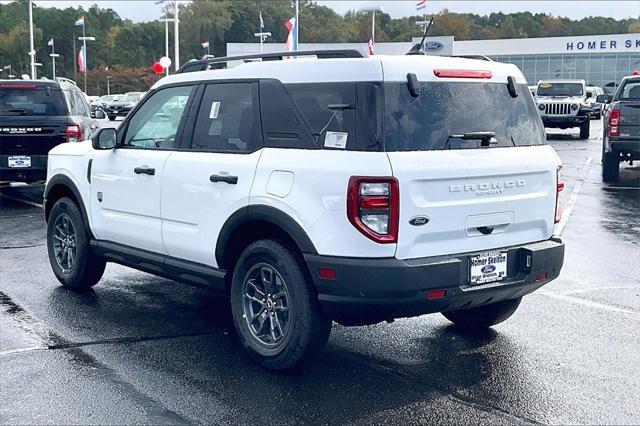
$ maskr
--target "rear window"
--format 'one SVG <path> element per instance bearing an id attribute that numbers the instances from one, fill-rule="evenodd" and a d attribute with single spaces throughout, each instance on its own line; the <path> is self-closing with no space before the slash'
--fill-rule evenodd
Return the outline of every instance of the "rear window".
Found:
<path id="1" fill-rule="evenodd" d="M 582 84 L 578 83 L 567 83 L 543 82 L 538 85 L 537 94 L 539 96 L 582 96 L 583 92 L 583 88 Z"/>
<path id="2" fill-rule="evenodd" d="M 419 86 L 419 97 L 412 97 L 405 83 L 384 83 L 384 142 L 386 151 L 412 151 L 454 149 L 472 149 L 481 147 L 481 140 L 453 138 L 449 136 L 475 132 L 494 132 L 497 143 L 490 145 L 494 147 L 503 147 L 541 145 L 545 143 L 545 132 L 527 85 L 516 85 L 517 98 L 511 97 L 506 84 L 449 82 L 422 82 Z"/>
<path id="3" fill-rule="evenodd" d="M 636 80 L 628 80 L 620 90 L 620 94 L 619 99 L 622 100 L 633 100 L 640 101 L 640 79 Z"/>
<path id="4" fill-rule="evenodd" d="M 0 116 L 49 116 L 66 115 L 66 111 L 64 99 L 61 91 L 53 88 L 33 85 L 16 85 L 6 84 L 0 86 Z"/>

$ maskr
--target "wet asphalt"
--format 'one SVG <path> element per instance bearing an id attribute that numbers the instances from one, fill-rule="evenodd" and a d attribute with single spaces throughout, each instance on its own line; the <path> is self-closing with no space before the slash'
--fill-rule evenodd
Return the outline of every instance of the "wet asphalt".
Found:
<path id="1" fill-rule="evenodd" d="M 438 314 L 353 329 L 335 324 L 327 347 L 316 362 L 301 371 L 286 374 L 270 372 L 255 365 L 243 353 L 233 329 L 228 302 L 207 291 L 110 264 L 100 284 L 91 291 L 79 294 L 60 288 L 49 267 L 45 243 L 45 226 L 40 206 L 43 186 L 0 185 L 0 424 L 53 424 L 312 423 L 405 424 L 425 423 L 468 424 L 557 423 L 639 424 L 640 414 L 640 165 L 623 166 L 620 182 L 612 186 L 601 183 L 601 124 L 593 120 L 590 140 L 578 140 L 576 131 L 550 131 L 549 140 L 565 164 L 561 174 L 566 184 L 561 200 L 569 214 L 561 235 L 566 243 L 565 266 L 559 278 L 526 298 L 513 318 L 480 336 L 463 335 Z"/>

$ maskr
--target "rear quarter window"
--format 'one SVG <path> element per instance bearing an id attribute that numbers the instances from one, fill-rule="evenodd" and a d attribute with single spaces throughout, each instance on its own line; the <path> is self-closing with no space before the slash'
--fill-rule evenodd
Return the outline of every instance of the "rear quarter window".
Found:
<path id="1" fill-rule="evenodd" d="M 544 144 L 546 140 L 543 126 L 538 114 L 533 100 L 526 85 L 517 85 L 516 90 L 518 96 L 514 98 L 510 95 L 506 84 L 489 83 L 443 82 L 424 82 L 419 84 L 419 97 L 411 97 L 406 83 L 384 83 L 384 142 L 386 151 L 409 151 L 480 148 L 481 141 L 449 138 L 450 135 L 474 132 L 494 132 L 497 143 L 494 147 L 505 147 L 539 145 Z"/>
<path id="2" fill-rule="evenodd" d="M 7 85 L 0 85 L 0 116 L 51 116 L 66 115 L 66 109 L 62 93 L 60 90 L 51 87 L 5 84 Z"/>

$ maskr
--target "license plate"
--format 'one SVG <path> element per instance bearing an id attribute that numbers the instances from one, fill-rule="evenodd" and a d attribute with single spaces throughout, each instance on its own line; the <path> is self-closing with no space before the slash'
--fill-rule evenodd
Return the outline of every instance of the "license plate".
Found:
<path id="1" fill-rule="evenodd" d="M 24 168 L 31 167 L 31 160 L 30 156 L 9 156 L 8 159 L 8 166 L 11 168 Z"/>
<path id="2" fill-rule="evenodd" d="M 503 280 L 507 274 L 507 251 L 496 251 L 485 253 L 470 257 L 470 284 L 481 284 Z"/>

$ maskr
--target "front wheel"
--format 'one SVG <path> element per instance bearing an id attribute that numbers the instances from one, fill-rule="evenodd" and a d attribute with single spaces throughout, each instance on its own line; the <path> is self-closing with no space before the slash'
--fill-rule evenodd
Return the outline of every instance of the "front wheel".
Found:
<path id="1" fill-rule="evenodd" d="M 108 119 L 111 121 L 114 121 L 116 118 L 116 116 L 114 115 L 108 115 Z"/>
<path id="2" fill-rule="evenodd" d="M 260 240 L 248 246 L 239 258 L 233 273 L 231 292 L 231 301 L 234 323 L 242 345 L 251 357 L 264 367 L 275 370 L 286 370 L 302 364 L 310 360 L 319 353 L 326 343 L 330 333 L 331 321 L 323 315 L 311 280 L 299 256 L 294 249 L 284 242 L 273 240 Z"/>
<path id="3" fill-rule="evenodd" d="M 590 120 L 588 119 L 581 123 L 580 126 L 580 133 L 579 135 L 580 139 L 588 139 L 590 134 Z"/>
<path id="4" fill-rule="evenodd" d="M 455 311 L 442 312 L 443 316 L 452 322 L 458 327 L 465 330 L 474 331 L 480 331 L 502 322 L 509 318 L 517 310 L 522 298 L 517 298 L 494 303 L 483 306 Z"/>
<path id="5" fill-rule="evenodd" d="M 55 276 L 64 287 L 76 290 L 87 289 L 98 283 L 104 272 L 106 264 L 105 260 L 91 252 L 88 231 L 81 212 L 75 202 L 69 198 L 65 197 L 57 200 L 51 211 L 47 225 L 47 246 L 50 263 Z"/>

